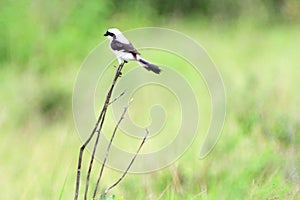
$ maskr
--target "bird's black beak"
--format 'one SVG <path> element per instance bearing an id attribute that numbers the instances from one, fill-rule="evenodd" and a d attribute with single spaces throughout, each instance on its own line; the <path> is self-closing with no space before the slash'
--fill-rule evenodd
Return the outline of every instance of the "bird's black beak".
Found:
<path id="1" fill-rule="evenodd" d="M 108 36 L 109 35 L 107 31 L 104 35 L 104 36 Z"/>

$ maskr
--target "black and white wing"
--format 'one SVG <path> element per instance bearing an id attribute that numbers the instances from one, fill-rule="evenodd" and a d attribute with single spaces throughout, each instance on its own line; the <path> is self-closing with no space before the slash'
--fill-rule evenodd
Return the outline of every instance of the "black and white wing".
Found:
<path id="1" fill-rule="evenodd" d="M 115 40 L 112 41 L 111 44 L 110 43 L 112 49 L 116 51 L 119 51 L 131 53 L 135 55 L 140 55 L 140 54 L 129 41 L 129 43 L 123 43 L 115 39 Z"/>

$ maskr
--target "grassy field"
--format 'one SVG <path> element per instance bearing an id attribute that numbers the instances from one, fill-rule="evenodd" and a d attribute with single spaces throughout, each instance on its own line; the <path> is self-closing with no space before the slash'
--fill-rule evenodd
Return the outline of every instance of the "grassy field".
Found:
<path id="1" fill-rule="evenodd" d="M 196 39 L 207 51 L 218 67 L 223 77 L 227 96 L 227 116 L 222 134 L 215 148 L 206 158 L 201 160 L 197 159 L 201 137 L 197 137 L 193 144 L 183 156 L 171 166 L 153 173 L 134 175 L 130 174 L 111 193 L 121 196 L 126 200 L 139 199 L 147 199 L 151 200 L 166 199 L 174 200 L 179 199 L 300 199 L 300 124 L 299 104 L 300 100 L 299 62 L 300 26 L 293 24 L 280 24 L 266 25 L 243 21 L 230 24 L 219 24 L 178 20 L 167 22 L 162 26 L 180 31 Z M 33 49 L 28 49 L 26 42 L 30 42 L 34 36 L 26 28 L 19 38 L 12 27 L 10 37 L 0 42 L 10 42 L 10 50 L 1 51 L 2 58 L 11 58 L 1 63 L 0 76 L 0 101 L 1 105 L 0 118 L 0 130 L 1 134 L 0 147 L 0 199 L 72 199 L 74 192 L 77 158 L 81 142 L 74 125 L 72 113 L 72 90 L 81 63 L 90 50 L 100 42 L 104 40 L 99 33 L 107 28 L 102 26 L 97 33 L 87 33 L 86 39 L 73 30 L 74 34 L 68 37 L 61 32 L 48 37 L 46 28 L 41 30 Z M 113 182 L 121 173 L 107 168 L 104 176 L 102 189 Z M 134 22 L 131 28 L 152 24 L 141 19 L 141 22 Z M 86 153 L 83 161 L 89 161 Z M 92 176 L 93 183 L 97 178 Z M 199 133 L 205 131 L 200 128 Z M 95 167 L 100 167 L 98 162 Z M 123 25 L 125 29 L 130 27 Z M 25 43 L 21 42 L 24 37 Z"/>

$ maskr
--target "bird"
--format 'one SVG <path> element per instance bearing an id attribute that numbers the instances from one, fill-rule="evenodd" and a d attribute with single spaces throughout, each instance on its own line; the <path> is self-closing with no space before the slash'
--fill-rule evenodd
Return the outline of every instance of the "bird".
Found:
<path id="1" fill-rule="evenodd" d="M 105 36 L 110 40 L 110 48 L 113 53 L 114 53 L 118 60 L 119 65 L 120 64 L 124 61 L 126 63 L 129 61 L 136 61 L 142 66 L 149 71 L 151 71 L 157 74 L 161 73 L 161 69 L 157 66 L 142 58 L 139 56 L 141 55 L 132 44 L 122 33 L 119 29 L 115 28 L 109 28 L 104 35 Z"/>

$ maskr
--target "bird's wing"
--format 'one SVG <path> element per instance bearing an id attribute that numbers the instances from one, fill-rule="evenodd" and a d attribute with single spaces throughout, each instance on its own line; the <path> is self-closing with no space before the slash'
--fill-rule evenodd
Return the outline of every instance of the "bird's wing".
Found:
<path id="1" fill-rule="evenodd" d="M 117 40 L 113 40 L 111 43 L 111 47 L 113 50 L 126 52 L 131 53 L 137 54 L 140 55 L 140 54 L 134 47 L 131 43 L 123 43 Z"/>

